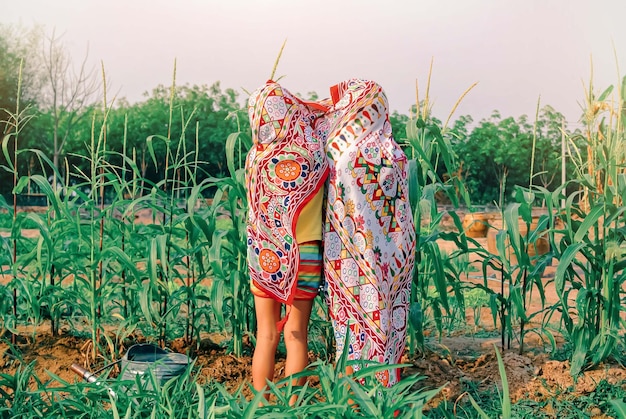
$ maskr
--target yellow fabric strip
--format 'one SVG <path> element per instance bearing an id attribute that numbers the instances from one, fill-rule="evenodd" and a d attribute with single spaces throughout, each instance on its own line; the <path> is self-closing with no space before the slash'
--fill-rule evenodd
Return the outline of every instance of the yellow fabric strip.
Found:
<path id="1" fill-rule="evenodd" d="M 296 229 L 295 236 L 297 243 L 303 243 L 309 241 L 322 240 L 322 207 L 324 191 L 323 186 L 317 193 L 305 206 L 301 211 L 296 224 Z"/>

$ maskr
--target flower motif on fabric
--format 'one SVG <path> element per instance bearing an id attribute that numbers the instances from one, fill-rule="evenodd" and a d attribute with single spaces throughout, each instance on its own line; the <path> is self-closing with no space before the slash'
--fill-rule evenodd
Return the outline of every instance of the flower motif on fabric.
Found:
<path id="1" fill-rule="evenodd" d="M 355 206 L 354 201 L 353 201 L 349 199 L 347 201 L 346 199 L 345 210 L 346 216 L 352 216 L 355 212 Z"/>
<path id="2" fill-rule="evenodd" d="M 279 270 L 280 266 L 280 259 L 279 255 L 275 252 L 271 250 L 267 249 L 262 249 L 259 256 L 260 260 L 260 265 L 263 269 L 265 271 L 271 274 L 275 273 Z"/>
<path id="3" fill-rule="evenodd" d="M 263 279 L 282 286 L 284 281 L 284 275 L 283 271 L 287 265 L 287 262 L 285 253 L 271 244 L 264 241 L 260 246 L 255 248 L 254 251 L 258 256 L 258 261 L 260 270 L 259 274 Z"/>
<path id="4" fill-rule="evenodd" d="M 354 220 L 356 224 L 357 228 L 357 229 L 361 231 L 365 229 L 365 219 L 362 214 L 360 214 L 356 216 Z"/>
<path id="5" fill-rule="evenodd" d="M 376 161 L 380 160 L 380 147 L 377 146 L 375 142 L 371 141 L 364 146 L 363 153 L 367 160 L 372 161 Z"/>
<path id="6" fill-rule="evenodd" d="M 269 175 L 270 179 L 274 179 L 277 184 L 284 189 L 289 190 L 295 189 L 302 185 L 310 172 L 310 168 L 307 160 L 300 156 L 289 154 L 283 154 L 272 158 L 269 163 L 268 166 Z"/>
<path id="7" fill-rule="evenodd" d="M 275 167 L 277 176 L 281 179 L 288 182 L 294 180 L 298 178 L 302 172 L 301 167 L 298 163 L 292 160 L 286 160 L 277 162 Z"/>

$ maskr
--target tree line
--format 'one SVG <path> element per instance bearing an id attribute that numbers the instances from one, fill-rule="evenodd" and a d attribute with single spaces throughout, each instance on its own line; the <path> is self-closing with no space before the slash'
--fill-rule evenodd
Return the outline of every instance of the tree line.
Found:
<path id="1" fill-rule="evenodd" d="M 248 132 L 249 126 L 244 97 L 231 88 L 222 88 L 219 82 L 203 85 L 157 86 L 133 104 L 123 98 L 107 98 L 106 80 L 99 68 L 88 68 L 86 54 L 79 63 L 71 57 L 61 38 L 54 33 L 47 35 L 42 27 L 28 28 L 0 25 L 0 130 L 3 140 L 0 161 L 0 194 L 11 195 L 13 180 L 10 151 L 18 144 L 17 172 L 19 176 L 42 174 L 49 178 L 39 156 L 46 156 L 66 182 L 72 183 L 69 173 L 90 173 L 89 148 L 93 138 L 105 138 L 107 150 L 112 151 L 109 164 L 120 167 L 123 158 L 134 158 L 144 179 L 157 185 L 164 175 L 168 147 L 194 153 L 198 162 L 197 181 L 213 176 L 218 177 L 226 172 L 224 145 L 229 134 L 239 131 Z M 476 123 L 470 115 L 459 116 L 449 127 L 444 127 L 436 115 L 427 115 L 429 125 L 438 126 L 460 164 L 457 174 L 439 173 L 443 177 L 455 175 L 463 179 L 474 204 L 503 204 L 509 200 L 514 186 L 541 185 L 551 190 L 560 185 L 562 178 L 562 140 L 573 136 L 563 115 L 547 104 L 539 109 L 534 121 L 523 115 L 519 117 L 503 117 L 495 110 L 490 117 Z M 402 145 L 410 117 L 395 111 L 390 116 L 394 136 Z M 572 176 L 571 169 L 566 165 L 566 178 Z M 440 168 L 445 166 L 435 161 L 432 166 Z M 40 154 L 25 151 L 40 150 Z"/>

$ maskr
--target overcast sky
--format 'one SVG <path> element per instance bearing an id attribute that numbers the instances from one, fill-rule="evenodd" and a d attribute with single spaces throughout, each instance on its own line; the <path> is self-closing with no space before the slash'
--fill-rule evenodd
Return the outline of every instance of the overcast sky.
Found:
<path id="1" fill-rule="evenodd" d="M 434 59 L 430 94 L 436 116 L 444 120 L 459 96 L 474 82 L 480 83 L 466 96 L 455 115 L 469 114 L 477 121 L 498 110 L 503 117 L 526 114 L 533 120 L 538 99 L 560 111 L 573 123 L 578 119 L 584 95 L 583 84 L 589 82 L 593 58 L 594 81 L 599 91 L 618 80 L 618 64 L 626 69 L 626 0 L 350 0 L 256 0 L 0 0 L 0 22 L 25 25 L 44 24 L 48 33 L 57 30 L 77 63 L 89 49 L 89 60 L 99 66 L 103 61 L 109 81 L 109 89 L 134 103 L 159 84 L 171 85 L 174 59 L 177 63 L 177 84 L 210 84 L 219 80 L 223 88 L 233 88 L 245 95 L 242 89 L 252 90 L 264 83 L 270 75 L 281 44 L 287 42 L 277 73 L 284 87 L 294 93 L 316 92 L 323 97 L 328 96 L 328 87 L 346 78 L 355 77 L 375 79 L 387 90 L 391 108 L 405 114 L 415 101 L 415 81 L 419 81 L 420 97 L 424 96 L 430 61 Z"/>

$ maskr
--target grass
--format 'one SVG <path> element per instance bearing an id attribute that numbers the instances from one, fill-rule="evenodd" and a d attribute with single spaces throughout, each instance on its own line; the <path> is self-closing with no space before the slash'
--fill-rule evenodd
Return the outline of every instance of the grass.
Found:
<path id="1" fill-rule="evenodd" d="M 320 386 L 291 387 L 289 379 L 281 381 L 271 387 L 272 403 L 261 402 L 260 393 L 251 401 L 244 397 L 243 386 L 234 391 L 228 390 L 222 384 L 212 381 L 202 385 L 198 384 L 198 370 L 192 365 L 180 376 L 163 383 L 149 376 L 152 387 L 136 386 L 118 376 L 114 379 L 102 374 L 96 383 L 70 383 L 51 373 L 48 380 L 39 379 L 34 372 L 34 363 L 21 366 L 12 374 L 0 373 L 0 417 L 56 417 L 60 414 L 64 417 L 109 417 L 150 418 L 221 417 L 225 418 L 254 417 L 327 417 L 388 417 L 396 412 L 396 417 L 405 418 L 413 417 L 439 390 L 422 390 L 416 387 L 421 378 L 416 376 L 408 377 L 401 384 L 389 389 L 381 387 L 374 375 L 382 367 L 373 365 L 364 368 L 353 378 L 343 374 L 345 363 L 335 366 L 324 361 L 317 361 L 307 370 L 300 374 L 315 378 Z M 360 406 L 360 410 L 354 410 L 347 404 L 350 399 Z M 292 407 L 288 401 L 295 395 L 298 401 Z"/>

